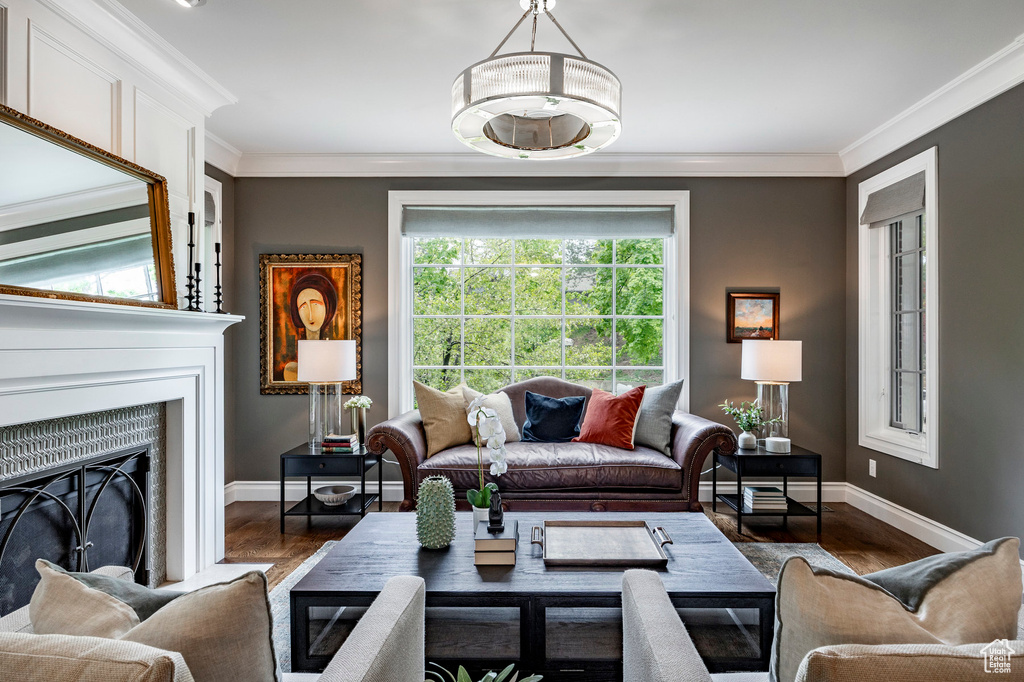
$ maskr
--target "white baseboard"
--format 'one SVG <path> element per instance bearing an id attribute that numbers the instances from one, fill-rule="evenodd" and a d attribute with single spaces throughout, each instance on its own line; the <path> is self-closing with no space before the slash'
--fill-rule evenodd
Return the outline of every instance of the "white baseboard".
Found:
<path id="1" fill-rule="evenodd" d="M 789 496 L 795 500 L 802 503 L 815 502 L 817 495 L 815 482 L 801 481 L 797 482 L 791 481 L 788 486 Z M 822 482 L 822 502 L 846 502 L 846 482 Z M 703 503 L 710 503 L 712 499 L 712 483 L 708 481 L 701 481 L 698 499 Z M 736 494 L 736 481 L 719 481 L 718 486 L 718 494 Z M 769 485 L 781 488 L 781 484 L 778 480 L 765 481 L 744 479 L 744 485 Z"/>
<path id="2" fill-rule="evenodd" d="M 225 485 L 225 505 L 238 501 L 280 501 L 280 486 L 278 481 L 235 481 Z M 384 481 L 383 488 L 384 502 L 401 502 L 404 498 L 404 489 L 401 481 Z M 302 481 L 288 481 L 285 487 L 285 495 L 286 501 L 294 502 L 303 499 L 306 495 L 306 484 Z M 342 479 L 336 480 L 317 479 L 314 483 L 314 488 L 329 485 L 359 485 L 359 480 Z M 373 493 L 377 492 L 377 482 L 367 480 L 367 493 Z"/>
<path id="3" fill-rule="evenodd" d="M 852 506 L 944 552 L 963 551 L 974 549 L 980 546 L 983 542 L 901 506 L 851 484 L 847 483 L 847 502 Z"/>

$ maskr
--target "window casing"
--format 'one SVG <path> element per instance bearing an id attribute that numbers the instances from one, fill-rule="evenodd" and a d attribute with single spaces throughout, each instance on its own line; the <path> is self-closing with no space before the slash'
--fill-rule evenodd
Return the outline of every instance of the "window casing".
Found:
<path id="1" fill-rule="evenodd" d="M 860 215 L 864 215 L 872 193 L 891 191 L 900 183 L 923 173 L 923 207 L 876 222 L 859 226 L 859 359 L 858 442 L 862 446 L 937 469 L 938 362 L 937 153 L 933 148 L 859 184 Z"/>
<path id="2" fill-rule="evenodd" d="M 483 391 L 537 375 L 552 375 L 613 390 L 620 385 L 669 381 L 688 376 L 688 192 L 389 192 L 389 353 L 389 412 L 392 416 L 413 408 L 412 380 L 417 377 L 442 386 L 464 380 Z M 673 236 L 657 240 L 656 257 L 644 262 L 623 259 L 621 244 L 606 235 L 594 238 L 583 234 L 547 235 L 544 239 L 532 234 L 520 239 L 473 238 L 464 234 L 452 239 L 452 251 L 439 263 L 423 257 L 417 242 L 429 241 L 402 234 L 403 209 L 407 207 L 490 206 L 553 207 L 579 206 L 672 207 Z M 457 286 L 451 290 L 466 293 L 449 296 L 449 308 L 441 314 L 417 309 L 415 276 L 431 269 L 446 269 Z M 497 275 L 502 284 L 501 310 L 480 308 L 481 301 L 464 279 L 482 274 Z M 635 331 L 661 337 L 660 353 L 648 354 L 638 360 L 622 355 L 623 333 Z M 660 296 L 631 297 L 628 311 L 620 294 L 639 271 L 660 289 Z M 550 353 L 520 344 L 522 327 L 546 328 L 553 341 Z M 576 305 L 601 275 L 610 299 L 599 312 Z M 432 326 L 447 325 L 451 346 L 448 358 L 441 359 L 444 350 L 416 342 Z M 489 356 L 491 349 L 476 343 L 476 333 L 492 334 L 498 326 L 508 339 L 509 349 L 500 349 L 500 361 Z M 544 241 L 558 243 L 552 258 L 524 257 L 524 247 Z M 529 287 L 534 281 L 552 279 L 560 284 L 555 298 L 538 295 Z M 608 247 L 602 258 L 578 256 L 598 243 Z M 479 248 L 491 248 L 494 258 L 479 263 Z M 679 407 L 688 408 L 688 388 L 685 384 Z M 495 241 L 508 242 L 500 254 L 494 254 Z M 586 335 L 584 353 L 577 344 L 580 333 Z M 644 241 L 651 245 L 651 238 L 637 237 L 628 244 Z M 448 371 L 442 382 L 432 373 Z"/>

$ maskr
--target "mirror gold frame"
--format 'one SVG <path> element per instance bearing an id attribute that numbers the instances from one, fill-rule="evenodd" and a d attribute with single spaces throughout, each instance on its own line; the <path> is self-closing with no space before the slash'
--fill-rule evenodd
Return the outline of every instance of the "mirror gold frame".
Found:
<path id="1" fill-rule="evenodd" d="M 159 288 L 159 301 L 142 301 L 131 299 L 46 290 L 28 287 L 0 284 L 0 294 L 13 294 L 57 299 L 111 303 L 126 305 L 177 309 L 177 301 L 173 257 L 168 188 L 165 178 L 144 168 L 0 103 L 0 123 L 5 123 L 98 162 L 121 171 L 148 184 L 148 199 L 157 284 Z"/>

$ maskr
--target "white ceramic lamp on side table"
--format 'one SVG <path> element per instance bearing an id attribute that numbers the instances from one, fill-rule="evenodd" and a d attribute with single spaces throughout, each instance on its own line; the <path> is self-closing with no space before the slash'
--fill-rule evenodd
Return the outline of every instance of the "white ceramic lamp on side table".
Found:
<path id="1" fill-rule="evenodd" d="M 320 451 L 325 435 L 342 433 L 342 382 L 354 380 L 356 376 L 356 342 L 352 340 L 298 340 L 298 358 L 297 381 L 309 383 L 309 446 L 311 451 Z"/>
<path id="2" fill-rule="evenodd" d="M 756 381 L 758 388 L 757 401 L 764 412 L 765 420 L 776 419 L 781 420 L 766 429 L 765 437 L 779 437 L 788 438 L 789 411 L 788 406 L 788 386 L 790 382 L 802 381 L 802 341 L 764 340 L 750 340 L 744 339 L 742 345 L 741 379 Z"/>

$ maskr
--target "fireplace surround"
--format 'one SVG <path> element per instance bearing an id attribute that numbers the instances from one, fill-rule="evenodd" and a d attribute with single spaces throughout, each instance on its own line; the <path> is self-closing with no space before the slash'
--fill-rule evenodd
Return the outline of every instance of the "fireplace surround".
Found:
<path id="1" fill-rule="evenodd" d="M 243 317 L 0 295 L 0 428 L 155 404 L 164 405 L 163 475 L 166 487 L 163 509 L 164 536 L 158 543 L 164 554 L 167 580 L 182 580 L 217 562 L 224 554 L 224 331 Z M 0 461 L 10 448 L 0 447 Z"/>

